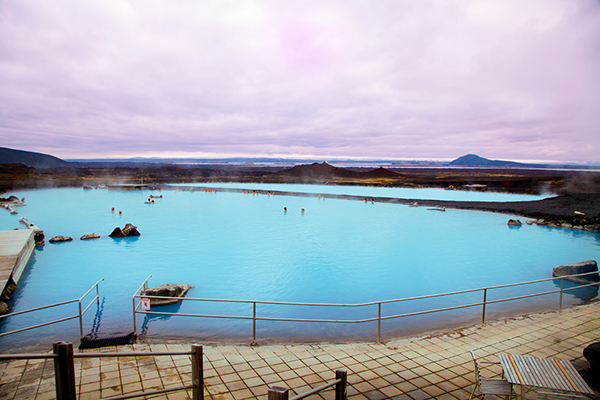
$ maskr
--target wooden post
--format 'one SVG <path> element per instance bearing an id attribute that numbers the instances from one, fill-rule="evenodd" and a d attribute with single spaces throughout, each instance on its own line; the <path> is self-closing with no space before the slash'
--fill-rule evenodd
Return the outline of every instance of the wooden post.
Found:
<path id="1" fill-rule="evenodd" d="M 194 386 L 192 394 L 192 400 L 204 400 L 203 375 L 203 347 L 200 345 L 192 345 L 192 382 Z"/>
<path id="2" fill-rule="evenodd" d="M 289 388 L 274 386 L 269 389 L 268 394 L 268 400 L 288 400 L 289 398 Z"/>
<path id="3" fill-rule="evenodd" d="M 337 369 L 336 372 L 336 380 L 341 379 L 341 381 L 335 385 L 335 400 L 347 400 L 347 370 Z"/>
<path id="4" fill-rule="evenodd" d="M 76 392 L 73 349 L 73 343 L 58 342 L 53 344 L 53 352 L 58 356 L 54 359 L 56 392 L 56 396 L 57 400 L 76 400 Z"/>

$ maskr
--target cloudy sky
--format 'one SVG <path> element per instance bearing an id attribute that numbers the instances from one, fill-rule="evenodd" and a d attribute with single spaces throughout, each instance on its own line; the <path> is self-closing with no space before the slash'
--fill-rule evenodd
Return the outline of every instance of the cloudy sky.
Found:
<path id="1" fill-rule="evenodd" d="M 596 0 L 366 0 L 362 1 L 198 0 L 0 0 L 0 146 L 47 153 L 63 158 L 126 157 L 220 157 L 245 156 L 380 159 L 453 159 L 471 152 L 487 158 L 523 161 L 600 162 L 600 2 Z"/>

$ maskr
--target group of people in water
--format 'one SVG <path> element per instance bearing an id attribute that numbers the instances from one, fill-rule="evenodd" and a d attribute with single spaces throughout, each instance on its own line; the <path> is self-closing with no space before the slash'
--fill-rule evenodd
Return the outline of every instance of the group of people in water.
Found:
<path id="1" fill-rule="evenodd" d="M 303 214 L 305 214 L 305 210 L 303 207 L 301 210 L 302 215 Z M 288 209 L 287 211 L 287 207 L 284 207 L 284 213 L 287 213 Z"/>
<path id="2" fill-rule="evenodd" d="M 249 194 L 258 195 L 261 193 L 257 190 L 244 190 L 243 193 L 245 194 Z M 273 195 L 274 197 L 275 193 L 276 192 L 273 192 L 267 191 L 266 194 L 270 196 Z"/>
<path id="3" fill-rule="evenodd" d="M 111 209 L 111 212 L 115 213 L 113 212 L 115 212 L 115 208 L 113 206 Z M 122 211 L 120 210 L 119 209 L 118 215 L 122 215 Z"/>

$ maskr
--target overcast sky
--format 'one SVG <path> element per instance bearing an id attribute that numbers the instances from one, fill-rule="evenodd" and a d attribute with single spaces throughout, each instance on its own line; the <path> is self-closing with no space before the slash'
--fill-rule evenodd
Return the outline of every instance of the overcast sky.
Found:
<path id="1" fill-rule="evenodd" d="M 381 159 L 453 159 L 471 152 L 487 158 L 523 161 L 600 162 L 600 2 L 596 0 L 396 0 L 390 1 L 270 0 L 130 0 L 0 0 L 0 146 L 46 153 L 63 158 L 122 157 L 217 157 L 246 156 Z"/>

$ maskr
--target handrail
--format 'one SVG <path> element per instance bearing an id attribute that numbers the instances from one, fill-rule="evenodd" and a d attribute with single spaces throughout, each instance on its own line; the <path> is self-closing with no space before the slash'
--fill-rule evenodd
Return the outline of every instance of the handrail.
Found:
<path id="1" fill-rule="evenodd" d="M 339 369 L 335 371 L 336 375 L 336 379 L 330 382 L 329 382 L 293 397 L 289 399 L 289 389 L 285 387 L 275 386 L 271 387 L 268 392 L 268 400 L 300 400 L 329 388 L 335 386 L 335 400 L 347 400 L 347 371 L 343 369 Z"/>
<path id="2" fill-rule="evenodd" d="M 311 395 L 318 393 L 323 390 L 328 388 L 334 386 L 339 383 L 342 382 L 342 379 L 337 379 L 335 380 L 330 382 L 316 388 L 310 390 L 301 394 L 291 398 L 290 400 L 298 400 L 303 399 Z"/>
<path id="3" fill-rule="evenodd" d="M 404 298 L 358 303 L 341 304 L 339 303 L 321 303 L 289 302 L 257 300 L 221 299 L 199 298 L 192 298 L 185 297 L 180 300 L 192 301 L 196 301 L 238 303 L 278 305 L 308 306 L 329 307 L 359 307 L 390 303 L 424 299 L 476 292 L 488 289 L 497 289 L 509 287 L 519 286 L 544 282 L 567 278 L 582 276 L 593 274 L 598 274 L 598 272 L 589 272 L 585 273 L 543 279 L 516 283 L 461 290 L 462 291 L 447 292 L 429 295 L 424 295 Z M 147 297 L 148 298 L 173 300 L 173 297 L 163 296 L 155 296 L 134 294 L 134 297 L 139 298 Z M 578 286 L 573 288 L 563 289 L 563 291 L 578 289 L 587 286 L 596 286 L 600 283 L 593 283 L 582 286 Z M 150 275 L 138 289 L 137 293 L 141 292 L 141 287 L 144 286 L 152 275 Z M 547 293 L 556 293 L 560 291 L 556 291 Z"/>
<path id="4" fill-rule="evenodd" d="M 598 286 L 600 283 L 580 284 L 570 288 L 563 288 L 564 279 L 591 275 L 599 272 L 589 272 L 516 283 L 491 286 L 436 294 L 361 303 L 348 304 L 330 303 L 314 303 L 292 302 L 248 300 L 196 298 L 181 297 L 180 301 L 219 302 L 228 303 L 253 304 L 252 316 L 242 315 L 224 315 L 162 312 L 138 310 L 136 299 L 146 298 L 153 299 L 173 299 L 173 297 L 143 295 L 139 294 L 143 285 L 147 286 L 150 275 L 132 297 L 133 303 L 134 333 L 136 331 L 136 314 L 194 317 L 228 319 L 253 320 L 253 343 L 256 343 L 256 321 L 304 322 L 357 324 L 378 321 L 377 343 L 381 342 L 381 322 L 387 320 L 474 307 L 483 307 L 481 323 L 485 324 L 486 306 L 488 305 L 560 293 L 559 310 L 562 310 L 562 296 L 564 292 L 592 286 Z M 269 305 L 275 305 L 321 307 L 361 307 L 378 306 L 378 315 L 373 317 L 361 319 L 327 319 L 272 317 L 262 317 L 256 315 L 256 304 Z M 381 315 L 381 305 L 410 301 L 444 297 L 479 292 L 483 292 L 483 301 L 458 305 L 385 316 Z M 540 292 L 492 300 L 487 300 L 487 291 L 527 285 L 559 280 L 561 284 L 559 289 Z"/>
<path id="5" fill-rule="evenodd" d="M 95 301 L 99 304 L 99 283 L 105 280 L 102 278 L 93 285 L 90 289 L 77 299 L 57 303 L 11 313 L 0 316 L 0 319 L 28 313 L 42 310 L 61 306 L 73 303 L 78 303 L 79 312 L 72 316 L 66 317 L 51 321 L 22 328 L 7 332 L 0 333 L 0 337 L 9 335 L 37 328 L 70 320 L 72 319 L 79 318 L 80 338 L 83 338 L 83 316 Z M 84 309 L 82 309 L 82 300 L 96 287 L 96 295 Z"/>
<path id="6" fill-rule="evenodd" d="M 192 400 L 200 400 L 204 398 L 203 367 L 203 347 L 199 345 L 191 345 L 191 351 L 179 352 L 126 352 L 120 353 L 116 352 L 110 353 L 74 353 L 72 343 L 57 342 L 53 344 L 53 353 L 41 354 L 8 354 L 0 355 L 0 360 L 43 359 L 54 359 L 54 369 L 56 393 L 57 400 L 75 399 L 77 395 L 74 367 L 74 358 L 126 357 L 145 357 L 190 355 L 192 366 L 192 384 L 149 391 L 144 391 L 103 398 L 99 400 L 121 400 L 139 397 L 144 397 L 184 390 L 192 389 Z"/>

